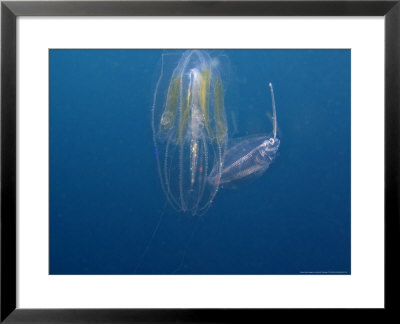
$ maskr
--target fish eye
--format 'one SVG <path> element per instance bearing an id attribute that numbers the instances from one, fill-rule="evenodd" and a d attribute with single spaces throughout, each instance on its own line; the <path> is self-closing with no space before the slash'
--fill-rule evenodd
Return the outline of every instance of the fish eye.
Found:
<path id="1" fill-rule="evenodd" d="M 269 142 L 272 146 L 274 143 L 274 139 L 272 138 L 271 139 L 270 137 Z"/>

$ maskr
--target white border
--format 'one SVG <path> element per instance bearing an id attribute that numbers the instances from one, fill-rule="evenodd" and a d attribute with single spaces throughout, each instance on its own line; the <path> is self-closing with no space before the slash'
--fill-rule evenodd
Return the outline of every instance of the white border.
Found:
<path id="1" fill-rule="evenodd" d="M 36 18 L 19 17 L 18 22 L 18 259 L 18 308 L 70 308 L 93 307 L 109 308 L 132 307 L 263 307 L 383 307 L 384 281 L 384 105 L 384 18 L 144 18 Z M 352 275 L 343 276 L 48 276 L 48 48 L 237 48 L 239 44 L 243 48 L 352 48 L 352 174 Z"/>

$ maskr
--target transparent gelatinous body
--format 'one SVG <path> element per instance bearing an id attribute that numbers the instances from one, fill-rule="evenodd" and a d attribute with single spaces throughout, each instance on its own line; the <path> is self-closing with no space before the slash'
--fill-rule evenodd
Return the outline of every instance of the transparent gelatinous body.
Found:
<path id="1" fill-rule="evenodd" d="M 220 185 L 251 176 L 258 176 L 264 173 L 268 168 L 275 158 L 279 149 L 280 141 L 276 136 L 277 128 L 277 123 L 275 101 L 272 84 L 270 83 L 269 85 L 271 93 L 273 112 L 273 135 L 271 136 L 264 135 L 250 136 L 249 137 L 236 139 L 234 144 L 225 151 L 223 158 L 223 167 L 221 171 L 216 168 L 213 169 L 208 180 L 213 185 Z"/>
<path id="2" fill-rule="evenodd" d="M 167 62 L 177 55 L 162 56 L 162 71 L 156 87 L 152 112 L 152 123 L 155 152 L 161 185 L 169 203 L 178 211 L 189 212 L 194 215 L 203 213 L 211 204 L 218 190 L 219 182 L 211 183 L 207 181 L 210 171 L 214 166 L 215 177 L 219 179 L 222 169 L 222 161 L 227 139 L 227 126 L 224 103 L 224 87 L 217 59 L 210 56 L 206 51 L 192 50 L 183 53 L 175 63 Z"/>

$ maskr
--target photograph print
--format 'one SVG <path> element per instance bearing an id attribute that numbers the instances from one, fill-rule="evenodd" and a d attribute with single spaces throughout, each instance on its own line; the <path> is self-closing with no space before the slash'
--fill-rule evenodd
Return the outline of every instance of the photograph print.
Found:
<path id="1" fill-rule="evenodd" d="M 351 49 L 214 49 L 49 49 L 49 275 L 351 275 Z"/>

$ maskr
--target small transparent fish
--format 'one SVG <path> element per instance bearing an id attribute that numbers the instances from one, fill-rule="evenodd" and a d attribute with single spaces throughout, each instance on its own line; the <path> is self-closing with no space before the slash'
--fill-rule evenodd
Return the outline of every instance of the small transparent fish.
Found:
<path id="1" fill-rule="evenodd" d="M 235 144 L 225 151 L 223 158 L 223 164 L 222 171 L 219 175 L 216 168 L 211 173 L 208 179 L 209 183 L 221 185 L 252 176 L 259 176 L 263 174 L 274 160 L 277 154 L 280 144 L 280 140 L 276 137 L 277 125 L 276 111 L 273 87 L 271 83 L 269 83 L 272 101 L 273 114 L 272 118 L 273 124 L 273 132 L 272 136 L 262 135 L 255 135 L 240 139 L 237 140 Z"/>

